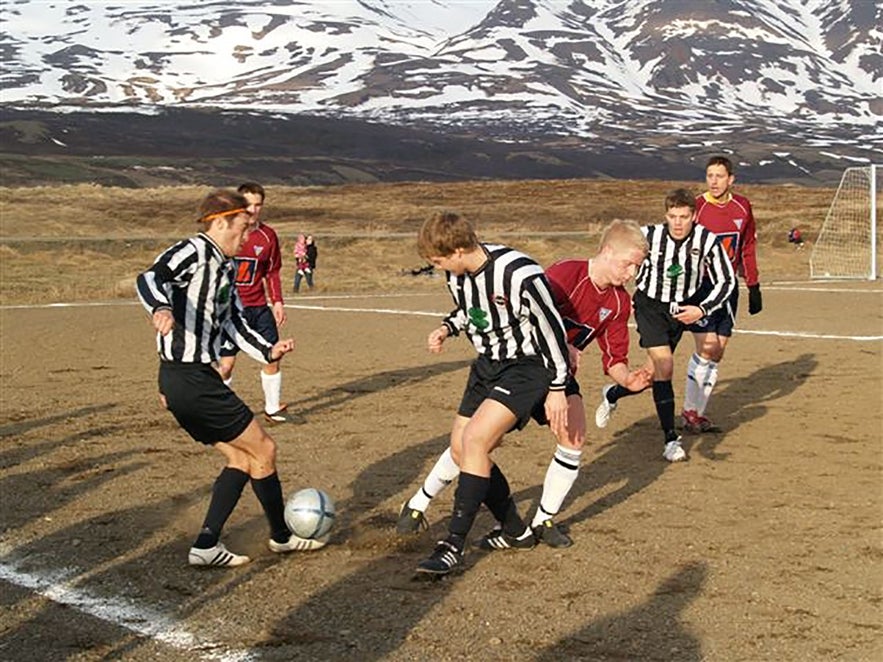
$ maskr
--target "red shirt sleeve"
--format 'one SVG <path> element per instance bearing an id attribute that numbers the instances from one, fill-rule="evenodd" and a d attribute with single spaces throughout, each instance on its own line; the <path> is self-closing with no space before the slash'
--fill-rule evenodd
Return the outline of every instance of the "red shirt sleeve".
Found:
<path id="1" fill-rule="evenodd" d="M 759 283 L 759 276 L 757 264 L 756 249 L 757 238 L 756 233 L 756 225 L 751 205 L 747 198 L 743 196 L 738 197 L 748 212 L 746 220 L 742 227 L 741 246 L 741 258 L 740 262 L 742 274 L 748 287 Z"/>
<path id="2" fill-rule="evenodd" d="M 270 239 L 268 267 L 266 279 L 271 304 L 277 302 L 284 303 L 282 291 L 281 279 L 280 275 L 282 262 L 281 251 L 277 234 L 271 228 L 267 227 Z"/>
<path id="3" fill-rule="evenodd" d="M 615 314 L 595 340 L 600 351 L 603 371 L 607 375 L 611 366 L 621 363 L 628 364 L 629 346 L 629 336 L 628 321 L 630 317 L 631 305 L 627 291 L 618 289 L 616 293 L 617 309 Z"/>

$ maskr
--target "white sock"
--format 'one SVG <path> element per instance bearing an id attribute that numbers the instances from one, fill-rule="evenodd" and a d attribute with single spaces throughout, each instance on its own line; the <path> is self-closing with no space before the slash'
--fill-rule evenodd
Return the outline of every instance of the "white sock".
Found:
<path id="1" fill-rule="evenodd" d="M 701 395 L 702 384 L 705 376 L 707 362 L 696 353 L 693 352 L 687 366 L 683 406 L 683 411 L 697 410 Z"/>
<path id="2" fill-rule="evenodd" d="M 578 477 L 580 460 L 582 451 L 564 447 L 559 444 L 547 470 L 540 502 L 530 527 L 535 528 L 558 513 L 564 500 Z"/>
<path id="3" fill-rule="evenodd" d="M 261 377 L 262 387 L 265 398 L 265 412 L 269 414 L 275 414 L 281 409 L 281 396 L 282 376 L 280 371 L 274 374 L 267 374 L 261 371 Z"/>
<path id="4" fill-rule="evenodd" d="M 223 380 L 223 382 L 228 388 L 232 388 L 231 384 L 232 385 L 233 378 L 232 376 L 225 380 Z"/>
<path id="5" fill-rule="evenodd" d="M 425 512 L 432 498 L 436 496 L 456 478 L 459 473 L 459 467 L 453 460 L 450 448 L 447 448 L 439 458 L 426 478 L 422 486 L 408 502 L 409 507 Z"/>
<path id="6" fill-rule="evenodd" d="M 718 378 L 718 362 L 710 361 L 707 362 L 707 370 L 701 388 L 696 410 L 699 415 L 703 416 L 706 410 L 712 392 Z"/>

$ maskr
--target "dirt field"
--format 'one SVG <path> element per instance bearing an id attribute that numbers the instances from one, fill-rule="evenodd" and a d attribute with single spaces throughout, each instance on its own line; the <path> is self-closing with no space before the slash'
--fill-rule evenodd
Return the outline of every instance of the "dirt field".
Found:
<path id="1" fill-rule="evenodd" d="M 432 531 L 404 542 L 392 532 L 397 511 L 442 449 L 473 353 L 465 340 L 452 341 L 440 357 L 425 352 L 425 335 L 450 304 L 438 280 L 427 294 L 359 298 L 300 297 L 288 311 L 299 349 L 284 361 L 284 396 L 300 420 L 271 429 L 280 446 L 280 473 L 288 493 L 305 486 L 321 486 L 336 499 L 340 518 L 327 549 L 279 558 L 266 550 L 267 530 L 257 502 L 248 488 L 224 535 L 229 547 L 256 559 L 241 569 L 200 571 L 186 566 L 186 552 L 200 523 L 221 457 L 191 441 L 157 404 L 153 336 L 140 308 L 120 300 L 104 307 L 0 308 L 2 347 L 0 445 L 0 660 L 571 660 L 883 660 L 881 593 L 883 582 L 881 455 L 883 392 L 883 295 L 879 285 L 765 285 L 765 312 L 740 319 L 741 332 L 731 345 L 709 413 L 725 431 L 686 439 L 690 462 L 666 464 L 651 398 L 647 394 L 623 401 L 609 429 L 592 428 L 582 472 L 562 515 L 577 543 L 570 549 L 467 555 L 466 571 L 436 584 L 412 581 L 413 569 L 445 529 L 453 489 L 438 498 L 429 512 Z M 532 509 L 554 446 L 549 431 L 533 426 L 510 436 L 497 454 L 525 514 Z M 602 384 L 597 349 L 588 349 L 580 379 L 590 415 Z M 257 364 L 243 358 L 236 369 L 235 387 L 256 409 L 261 405 Z M 676 389 L 679 398 L 689 341 L 679 350 Z M 483 514 L 472 533 L 479 536 L 490 523 Z"/>

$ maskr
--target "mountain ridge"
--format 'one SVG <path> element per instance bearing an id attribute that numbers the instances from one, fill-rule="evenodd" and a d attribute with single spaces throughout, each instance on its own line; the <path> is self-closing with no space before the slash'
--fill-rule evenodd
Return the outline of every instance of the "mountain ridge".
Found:
<path id="1" fill-rule="evenodd" d="M 344 118 L 474 138 L 521 142 L 553 150 L 564 144 L 578 145 L 596 158 L 623 151 L 664 153 L 664 160 L 685 162 L 697 151 L 694 145 L 736 153 L 744 168 L 760 176 L 765 167 L 791 153 L 793 177 L 812 177 L 843 164 L 879 161 L 883 140 L 879 127 L 883 115 L 881 35 L 883 5 L 842 0 L 806 0 L 784 4 L 771 0 L 722 0 L 716 3 L 650 0 L 507 0 L 466 3 L 368 0 L 302 2 L 297 0 L 220 0 L 199 4 L 139 0 L 122 4 L 51 3 L 38 9 L 26 1 L 8 2 L 0 43 L 5 65 L 0 77 L 3 105 L 8 108 L 156 112 L 164 108 L 214 108 L 271 116 Z"/>

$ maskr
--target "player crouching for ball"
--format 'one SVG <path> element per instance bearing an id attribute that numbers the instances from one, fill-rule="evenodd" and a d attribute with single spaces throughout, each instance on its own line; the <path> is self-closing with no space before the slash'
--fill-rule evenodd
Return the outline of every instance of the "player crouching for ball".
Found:
<path id="1" fill-rule="evenodd" d="M 137 291 L 157 333 L 157 346 L 160 359 L 159 388 L 166 405 L 181 426 L 195 440 L 214 447 L 226 458 L 226 465 L 214 483 L 211 501 L 200 533 L 189 552 L 189 564 L 197 566 L 238 566 L 248 562 L 250 557 L 229 552 L 220 540 L 221 530 L 237 504 L 245 485 L 249 480 L 272 529 L 269 549 L 276 553 L 321 549 L 328 539 L 304 539 L 293 535 L 285 523 L 282 487 L 276 471 L 276 445 L 244 403 L 223 382 L 216 368 L 222 338 L 226 334 L 242 349 L 261 363 L 276 361 L 294 349 L 294 340 L 289 338 L 270 345 L 244 319 L 242 304 L 236 291 L 234 257 L 245 240 L 253 223 L 246 199 L 239 193 L 220 189 L 208 195 L 199 206 L 199 221 L 203 229 L 196 236 L 178 243 L 163 252 L 149 269 L 137 277 Z"/>

